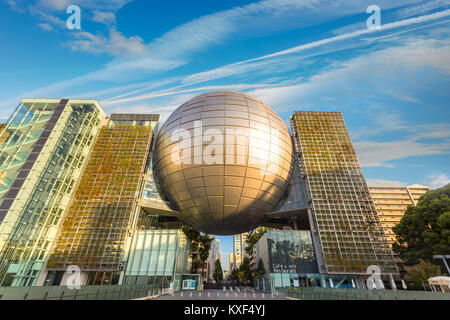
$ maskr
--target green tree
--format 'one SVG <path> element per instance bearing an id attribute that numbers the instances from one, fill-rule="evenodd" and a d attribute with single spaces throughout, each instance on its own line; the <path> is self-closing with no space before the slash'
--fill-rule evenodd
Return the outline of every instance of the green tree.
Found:
<path id="1" fill-rule="evenodd" d="M 397 237 L 397 242 L 393 244 L 393 250 L 404 260 L 406 265 L 415 265 L 419 263 L 420 259 L 433 261 L 432 255 L 446 254 L 450 254 L 450 183 L 444 187 L 439 189 L 429 191 L 419 199 L 417 206 L 408 208 L 401 220 L 393 229 Z"/>
<path id="2" fill-rule="evenodd" d="M 238 277 L 239 281 L 244 282 L 252 279 L 252 272 L 250 266 L 250 259 L 247 257 L 245 257 L 239 268 Z"/>
<path id="3" fill-rule="evenodd" d="M 230 273 L 229 278 L 230 280 L 235 281 L 239 279 L 238 274 L 238 270 L 237 268 L 233 268 Z"/>
<path id="4" fill-rule="evenodd" d="M 187 237 L 193 242 L 192 244 L 193 246 L 198 244 L 198 240 L 200 236 L 200 232 L 188 226 L 184 225 L 183 227 L 182 225 L 182 230 Z"/>
<path id="5" fill-rule="evenodd" d="M 252 255 L 254 247 L 261 237 L 263 236 L 267 229 L 268 228 L 262 228 L 258 229 L 254 234 L 246 239 L 246 243 L 247 245 L 245 249 L 245 250 L 248 255 Z"/>
<path id="6" fill-rule="evenodd" d="M 255 272 L 255 277 L 258 278 L 260 276 L 265 274 L 266 272 L 263 261 L 260 259 L 259 258 L 257 268 Z"/>
<path id="7" fill-rule="evenodd" d="M 417 288 L 422 286 L 422 283 L 427 283 L 429 278 L 441 275 L 441 271 L 439 266 L 435 265 L 428 261 L 424 260 L 420 260 L 420 263 L 416 266 L 409 269 L 406 274 L 409 281 L 411 283 Z"/>
<path id="8" fill-rule="evenodd" d="M 209 251 L 212 245 L 213 238 L 212 238 L 207 234 L 203 234 L 196 230 L 195 230 L 188 226 L 183 226 L 182 230 L 187 237 L 188 237 L 192 244 L 192 273 L 197 273 L 201 269 L 203 275 L 205 261 L 209 258 Z"/>
<path id="9" fill-rule="evenodd" d="M 223 273 L 221 264 L 219 259 L 216 259 L 215 264 L 215 269 L 213 273 L 213 279 L 217 282 L 221 282 L 223 278 Z"/>
<path id="10" fill-rule="evenodd" d="M 204 272 L 204 267 L 205 263 L 209 256 L 209 252 L 212 245 L 213 238 L 209 237 L 210 236 L 206 234 L 202 234 L 199 238 L 200 243 L 199 250 L 199 257 L 201 262 L 202 270 L 202 275 Z"/>

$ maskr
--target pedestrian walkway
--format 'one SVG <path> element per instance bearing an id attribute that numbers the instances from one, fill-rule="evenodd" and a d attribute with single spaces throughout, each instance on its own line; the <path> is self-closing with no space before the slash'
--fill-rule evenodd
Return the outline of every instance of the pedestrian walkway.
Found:
<path id="1" fill-rule="evenodd" d="M 155 300 L 285 300 L 286 298 L 284 294 L 273 293 L 249 292 L 237 292 L 235 289 L 232 293 L 229 289 L 224 292 L 224 290 L 206 290 L 201 292 L 197 291 L 189 291 L 175 292 L 174 295 L 166 295 L 160 296 Z"/>

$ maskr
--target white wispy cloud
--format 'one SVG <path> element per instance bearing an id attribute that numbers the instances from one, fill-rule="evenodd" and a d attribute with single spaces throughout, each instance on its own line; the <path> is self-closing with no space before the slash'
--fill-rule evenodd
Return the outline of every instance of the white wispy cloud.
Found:
<path id="1" fill-rule="evenodd" d="M 195 74 L 186 78 L 186 81 L 198 81 L 204 79 L 212 80 L 219 77 L 228 76 L 244 71 L 248 68 L 247 64 L 255 62 L 293 54 L 297 54 L 304 51 L 323 46 L 332 43 L 359 37 L 364 35 L 380 33 L 380 30 L 366 28 L 359 30 L 312 42 L 287 49 L 259 57 L 238 62 L 212 70 Z M 440 12 L 390 23 L 382 25 L 382 31 L 386 31 L 409 26 L 439 19 L 445 18 L 450 16 L 450 9 Z"/>
<path id="2" fill-rule="evenodd" d="M 125 57 L 139 57 L 148 55 L 149 51 L 148 47 L 144 43 L 143 39 L 138 36 L 125 37 L 125 36 L 114 28 L 110 28 L 109 33 L 109 37 L 107 37 L 102 34 L 95 35 L 88 32 L 83 32 L 75 33 L 74 36 L 77 40 L 68 41 L 66 45 L 70 47 L 71 50 L 76 51 L 85 51 L 93 53 L 107 53 L 114 56 Z"/>
<path id="3" fill-rule="evenodd" d="M 269 84 L 234 84 L 232 85 L 225 85 L 207 86 L 181 90 L 172 91 L 164 90 L 134 97 L 120 99 L 110 100 L 106 100 L 102 103 L 106 105 L 120 104 L 142 100 L 160 97 L 177 95 L 182 94 L 202 91 L 225 90 L 247 90 L 257 88 L 270 87 L 275 85 Z"/>
<path id="4" fill-rule="evenodd" d="M 358 12 L 364 12 L 369 2 L 364 0 L 354 0 L 350 1 L 338 0 L 307 0 L 303 1 L 293 0 L 264 0 L 206 15 L 183 24 L 167 32 L 161 36 L 146 44 L 151 55 L 147 58 L 124 63 L 128 66 L 142 64 L 144 70 L 153 70 L 162 68 L 150 67 L 149 64 L 167 60 L 165 65 L 177 66 L 188 63 L 188 55 L 213 45 L 219 44 L 230 37 L 234 33 L 244 34 L 259 33 L 268 33 L 308 26 Z M 136 51 L 140 53 L 144 52 L 143 47 L 144 42 L 137 36 L 126 37 L 118 31 L 113 33 L 104 34 L 85 31 L 74 35 L 77 39 L 69 41 L 68 45 L 72 50 L 85 51 L 94 53 L 103 52 L 116 56 L 123 53 L 127 57 L 131 51 L 132 57 Z M 131 1 L 125 0 L 106 1 L 80 0 L 77 4 L 84 9 L 93 11 L 93 20 L 108 24 L 115 21 L 115 12 Z M 36 12 L 40 12 L 44 9 L 53 10 L 61 10 L 69 4 L 69 0 L 37 0 L 27 6 Z M 400 0 L 395 2 L 384 0 L 379 0 L 379 4 L 387 9 L 417 2 L 413 1 Z M 104 43 L 108 44 L 102 49 L 100 45 Z M 124 49 L 131 45 L 131 50 Z"/>
<path id="5" fill-rule="evenodd" d="M 395 14 L 397 17 L 401 19 L 414 16 L 417 15 L 421 15 L 436 9 L 441 9 L 450 5 L 450 0 L 427 0 L 398 10 Z"/>
<path id="6" fill-rule="evenodd" d="M 248 92 L 280 111 L 296 109 L 344 110 L 344 117 L 346 110 L 364 115 L 369 127 L 351 133 L 362 165 L 366 167 L 393 167 L 392 161 L 413 157 L 450 154 L 450 125 L 446 123 L 420 123 L 412 125 L 404 119 L 404 115 L 394 111 L 391 105 L 385 105 L 380 102 L 378 106 L 372 106 L 373 102 L 389 100 L 389 96 L 401 101 L 417 104 L 420 100 L 413 98 L 406 98 L 419 92 L 418 88 L 433 87 L 433 80 L 439 81 L 438 74 L 445 78 L 450 74 L 446 61 L 450 61 L 450 43 L 446 40 L 423 39 L 418 38 L 405 41 L 400 45 L 373 52 L 338 64 L 336 69 L 325 71 L 295 85 L 273 87 L 256 89 Z M 403 139 L 393 141 L 370 141 L 371 136 L 388 133 L 397 132 L 407 136 Z M 427 69 L 434 75 L 430 80 L 423 76 Z M 435 142 L 423 141 L 426 139 L 435 139 Z M 363 137 L 367 141 L 357 141 Z M 352 97 L 358 97 L 356 102 Z"/>
<path id="7" fill-rule="evenodd" d="M 180 79 L 177 77 L 172 77 L 161 80 L 157 80 L 144 82 L 140 82 L 117 86 L 111 86 L 106 89 L 84 92 L 81 94 L 76 94 L 77 97 L 82 98 L 88 98 L 97 97 L 101 99 L 105 99 L 107 101 L 114 100 L 133 94 L 140 92 L 143 90 L 151 90 L 173 84 Z"/>
<path id="8" fill-rule="evenodd" d="M 65 10 L 69 5 L 75 4 L 83 8 L 91 10 L 95 10 L 116 11 L 118 10 L 128 3 L 132 2 L 134 0 L 78 0 L 75 2 L 71 0 L 16 0 L 16 5 L 24 7 L 25 6 L 34 6 L 34 7 L 48 10 L 57 11 Z"/>
<path id="9" fill-rule="evenodd" d="M 46 23 L 39 23 L 38 26 L 42 29 L 46 31 L 53 31 L 54 29 L 50 24 Z"/>
<path id="10" fill-rule="evenodd" d="M 27 13 L 33 16 L 37 16 L 41 21 L 37 23 L 41 28 L 43 23 L 50 25 L 42 28 L 46 31 L 59 29 L 62 30 L 66 28 L 64 19 L 67 17 L 66 10 L 69 5 L 78 5 L 81 9 L 82 19 L 89 18 L 93 21 L 108 25 L 113 25 L 116 19 L 115 12 L 119 10 L 128 3 L 129 3 L 135 0 L 79 0 L 75 2 L 71 0 L 6 0 L 12 9 L 21 13 Z"/>
<path id="11" fill-rule="evenodd" d="M 32 15 L 38 16 L 39 18 L 42 22 L 38 23 L 39 27 L 42 23 L 49 25 L 52 29 L 53 30 L 58 29 L 62 29 L 66 28 L 66 22 L 62 19 L 56 15 L 53 14 L 32 6 L 29 6 L 28 9 L 29 13 Z M 45 30 L 48 31 L 50 30 Z"/>
<path id="12" fill-rule="evenodd" d="M 366 21 L 363 21 L 361 22 L 349 25 L 346 25 L 342 27 L 337 28 L 333 30 L 332 31 L 333 34 L 337 35 L 346 34 L 362 30 L 362 29 L 367 28 Z"/>
<path id="13" fill-rule="evenodd" d="M 116 17 L 115 12 L 111 11 L 94 11 L 93 14 L 92 20 L 96 22 L 102 23 L 108 25 L 112 25 L 116 23 Z"/>
<path id="14" fill-rule="evenodd" d="M 57 10 L 62 10 L 66 8 L 71 4 L 72 4 L 70 0 L 37 0 L 35 6 L 40 7 L 44 9 Z"/>
<path id="15" fill-rule="evenodd" d="M 324 19 L 324 10 L 330 14 L 329 18 L 355 10 L 340 0 L 341 6 L 336 5 L 336 1 L 322 0 L 308 0 L 304 1 L 292 0 L 264 0 L 217 12 L 194 19 L 176 27 L 148 43 L 149 51 L 160 60 L 164 57 L 168 59 L 180 58 L 214 45 L 218 45 L 230 38 L 233 33 L 251 32 L 248 29 L 258 30 L 259 33 L 274 30 L 285 30 L 307 25 L 319 23 L 319 21 L 311 22 L 300 18 L 308 12 L 319 16 L 319 20 Z M 90 47 L 96 47 L 97 39 L 90 37 L 86 37 L 82 46 L 77 47 L 79 51 L 95 52 Z M 100 20 L 99 13 L 93 16 L 96 21 Z M 356 4 L 366 2 L 354 0 Z M 92 7 L 91 2 L 87 1 L 88 7 Z M 103 9 L 102 18 L 107 14 Z M 86 43 L 90 41 L 94 42 L 91 46 Z M 322 15 L 318 14 L 321 7 Z M 292 19 L 292 15 L 299 19 Z"/>
<path id="16" fill-rule="evenodd" d="M 413 125 L 404 120 L 405 116 L 399 112 L 387 111 L 386 106 L 381 106 L 374 108 L 369 106 L 367 109 L 367 118 L 371 120 L 372 126 L 362 128 L 351 132 L 352 139 L 358 140 L 361 139 L 367 139 L 382 134 L 391 134 L 395 132 L 401 132 L 413 135 L 416 140 L 431 139 L 441 139 L 450 138 L 450 124 L 446 123 L 429 123 L 423 124 L 417 123 Z"/>
<path id="17" fill-rule="evenodd" d="M 187 76 L 182 81 L 183 85 L 177 87 L 172 89 L 178 89 L 200 83 L 209 81 L 243 74 L 271 72 L 280 72 L 284 65 L 290 68 L 294 68 L 299 59 L 305 59 L 310 57 L 322 55 L 329 52 L 342 50 L 347 44 L 342 45 L 331 48 L 327 45 L 331 43 L 338 42 L 342 38 L 347 40 L 352 37 L 357 37 L 360 33 L 366 31 L 350 32 L 350 34 L 314 42 L 250 60 L 246 60 L 221 67 Z M 419 42 L 415 42 L 409 46 L 398 51 L 393 50 L 388 53 L 395 56 L 395 61 L 400 62 L 399 66 L 411 65 L 430 65 L 448 72 L 450 69 L 449 65 L 445 62 L 448 58 L 448 47 L 444 47 L 439 50 L 435 48 L 433 53 L 430 54 L 429 45 L 423 47 Z M 289 86 L 281 86 L 265 90 L 256 90 L 251 93 L 256 95 L 260 95 L 262 99 L 266 99 L 270 103 L 279 105 L 279 100 L 288 101 L 293 101 L 292 96 L 301 96 L 302 91 L 310 92 L 312 88 L 306 88 L 313 86 L 316 80 L 321 82 L 324 75 L 319 75 L 310 79 L 309 83 Z M 398 27 L 414 24 L 418 24 L 440 18 L 450 15 L 450 9 L 446 12 L 413 19 L 412 21 L 404 21 L 401 23 L 392 24 Z M 374 64 L 384 64 L 387 54 L 380 54 L 378 58 L 375 62 L 365 57 L 360 58 L 360 63 L 365 65 L 366 73 L 372 73 Z M 407 100 L 418 102 L 415 98 L 397 91 L 391 91 L 391 95 Z M 151 92 L 129 98 L 132 100 L 141 100 L 150 98 L 155 93 Z M 313 48 L 317 49 L 322 46 L 326 47 L 325 51 L 308 52 L 303 56 L 298 56 L 301 52 Z M 392 25 L 387 25 L 386 30 L 394 29 Z M 436 48 L 440 42 L 436 41 Z M 358 45 L 353 43 L 349 46 Z M 332 82 L 331 87 L 336 85 Z M 378 78 L 371 81 L 375 82 Z M 359 73 L 364 74 L 360 70 Z"/>
<path id="18" fill-rule="evenodd" d="M 431 189 L 435 189 L 440 188 L 450 183 L 450 179 L 449 175 L 444 173 L 440 173 L 440 174 L 429 175 L 427 178 L 427 183 L 430 187 Z"/>
<path id="19" fill-rule="evenodd" d="M 191 34 L 195 34 L 205 27 L 202 21 L 230 15 L 230 10 L 221 12 L 194 20 L 174 29 L 147 45 L 146 47 L 156 49 L 145 55 L 144 40 L 138 37 L 127 38 L 117 30 L 111 33 L 111 38 L 101 34 L 81 33 L 78 39 L 71 43 L 92 52 L 106 52 L 101 47 L 104 43 L 111 54 L 115 56 L 123 54 L 131 59 L 118 59 L 109 63 L 102 69 L 71 79 L 23 94 L 22 96 L 31 96 L 52 95 L 52 92 L 58 92 L 62 89 L 72 87 L 92 81 L 110 81 L 119 77 L 122 81 L 154 72 L 159 72 L 175 68 L 188 63 L 186 58 L 182 53 L 178 56 L 166 54 L 157 55 L 156 52 L 165 53 L 170 52 L 173 48 L 166 45 L 178 46 L 178 42 L 174 41 L 179 37 L 191 38 Z M 241 74 L 245 71 L 250 72 L 256 67 L 263 70 L 271 70 L 280 66 L 273 62 L 273 57 L 284 57 L 279 60 L 287 60 L 286 56 L 311 48 L 327 47 L 328 44 L 359 36 L 353 32 L 347 35 L 342 35 L 281 51 L 254 59 L 246 60 L 219 68 L 185 77 L 183 82 L 186 86 L 232 75 Z M 304 16 L 314 12 L 320 14 L 319 10 L 327 1 L 305 1 L 301 3 L 297 1 L 281 1 L 262 1 L 246 6 L 231 9 L 236 18 L 264 12 L 269 15 L 278 14 L 280 21 L 284 21 L 283 14 L 295 11 L 297 15 L 300 10 Z M 354 1 L 352 5 L 348 3 L 344 4 L 340 1 L 331 2 L 332 6 L 325 6 L 326 10 L 332 10 L 338 8 L 336 15 L 342 15 L 353 12 L 358 12 L 365 3 L 364 1 Z M 387 25 L 386 29 L 418 24 L 446 16 L 450 13 L 447 11 Z M 405 1 L 393 2 L 386 1 L 385 5 L 391 7 L 411 2 Z M 180 45 L 187 53 L 198 50 L 197 44 L 193 47 Z M 204 45 L 208 43 L 209 35 L 198 35 L 204 39 Z M 122 5 L 128 1 L 117 1 L 116 6 Z M 0 104 L 11 103 L 12 99 Z M 311 53 L 312 57 L 318 53 Z M 267 20 L 262 19 L 267 25 Z M 132 50 L 127 50 L 129 45 Z M 76 50 L 76 46 L 70 47 Z M 358 4 L 356 9 L 354 4 Z"/>
<path id="20" fill-rule="evenodd" d="M 409 139 L 385 142 L 369 141 L 358 142 L 354 143 L 360 162 L 363 167 L 393 167 L 391 161 L 412 157 L 436 155 L 450 154 L 450 140 L 440 143 L 426 143 L 418 141 L 413 137 Z"/>
<path id="21" fill-rule="evenodd" d="M 335 68 L 312 76 L 307 80 L 295 85 L 274 87 L 254 90 L 249 92 L 271 105 L 276 105 L 283 110 L 295 107 L 307 107 L 311 105 L 326 107 L 333 107 L 335 102 L 340 102 L 339 107 L 343 107 L 342 103 L 346 103 L 351 101 L 350 97 L 360 96 L 361 104 L 366 99 L 374 98 L 375 100 L 381 96 L 391 95 L 393 90 L 402 90 L 409 93 L 417 91 L 414 87 L 423 83 L 424 80 L 415 76 L 424 68 L 431 68 L 439 73 L 448 75 L 450 71 L 449 65 L 445 62 L 450 60 L 450 41 L 444 41 L 428 40 L 420 39 L 409 39 L 401 45 L 390 47 L 339 63 L 335 63 Z"/>
<path id="22" fill-rule="evenodd" d="M 148 75 L 174 69 L 190 62 L 193 54 L 233 41 L 234 37 L 242 39 L 311 26 L 359 13 L 363 15 L 370 1 L 292 0 L 265 0 L 203 16 L 184 23 L 154 39 L 126 35 L 120 32 L 115 13 L 131 0 L 106 1 L 80 0 L 78 4 L 91 20 L 99 23 L 100 30 L 72 33 L 75 38 L 65 44 L 72 50 L 111 55 L 114 59 L 96 71 L 25 93 L 18 97 L 0 103 L 0 108 L 15 106 L 20 98 L 26 96 L 49 96 L 73 93 L 76 87 L 86 88 L 86 84 L 102 82 L 121 81 L 127 84 L 108 89 L 83 92 L 80 97 L 102 97 L 101 104 L 114 112 L 159 112 L 164 119 L 183 102 L 200 93 L 211 90 L 242 90 L 258 97 L 280 112 L 296 109 L 340 110 L 358 105 L 358 109 L 348 109 L 362 114 L 372 112 L 377 113 L 379 117 L 372 117 L 372 123 L 361 127 L 352 134 L 361 163 L 364 167 L 391 167 L 398 160 L 413 157 L 450 154 L 450 125 L 445 123 L 428 123 L 411 125 L 402 120 L 401 114 L 396 112 L 396 103 L 407 103 L 415 106 L 434 107 L 419 95 L 424 86 L 437 92 L 443 88 L 433 87 L 429 78 L 422 77 L 424 71 L 433 70 L 432 77 L 448 77 L 450 73 L 450 47 L 446 25 L 450 10 L 424 14 L 444 7 L 450 1 L 377 1 L 383 10 L 405 6 L 393 15 L 404 20 L 384 24 L 382 31 L 366 30 L 365 21 L 349 26 L 343 26 L 331 32 L 334 36 L 256 57 L 242 57 L 240 61 L 190 75 L 165 78 L 161 75 L 159 84 L 149 80 Z M 65 29 L 65 8 L 70 4 L 68 0 L 52 0 L 20 1 L 6 0 L 16 10 L 23 10 L 39 18 L 38 26 L 47 31 Z M 308 70 L 308 63 L 327 58 L 326 54 L 364 45 L 368 43 L 377 44 L 354 59 L 327 61 L 328 66 L 315 74 L 296 73 L 289 78 L 279 76 L 276 85 L 263 77 L 277 77 L 280 71 L 303 67 Z M 408 35 L 411 31 L 433 23 L 443 23 L 438 36 L 426 38 Z M 429 177 L 431 187 L 450 182 L 448 175 L 440 173 Z M 368 179 L 369 183 L 381 185 L 404 185 L 403 182 L 375 178 Z M 380 132 L 400 133 L 393 141 L 375 140 Z M 394 105 L 386 105 L 379 101 L 391 97 Z M 126 83 L 137 79 L 144 79 L 141 83 Z M 223 84 L 208 81 L 225 80 Z M 258 83 L 250 81 L 260 77 Z M 396 42 L 387 43 L 394 37 Z M 435 139 L 432 143 L 425 139 Z"/>

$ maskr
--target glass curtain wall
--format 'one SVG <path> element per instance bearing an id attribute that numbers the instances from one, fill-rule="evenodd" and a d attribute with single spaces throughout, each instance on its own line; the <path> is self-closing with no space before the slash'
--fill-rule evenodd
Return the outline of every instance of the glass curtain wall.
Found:
<path id="1" fill-rule="evenodd" d="M 131 236 L 135 227 L 139 210 L 138 201 L 142 187 L 145 167 L 150 148 L 153 126 L 136 126 L 134 122 L 125 123 L 110 121 L 109 126 L 104 126 L 101 130 L 67 216 L 64 221 L 54 252 L 48 264 L 48 270 L 64 270 L 70 265 L 78 265 L 83 271 L 106 272 L 115 272 L 122 269 L 127 237 Z M 115 115 L 111 115 L 111 119 L 115 119 Z"/>
<path id="2" fill-rule="evenodd" d="M 378 265 L 384 273 L 398 274 L 398 270 L 377 213 L 341 112 L 319 112 L 297 111 L 290 119 L 296 146 L 300 152 L 300 163 L 301 175 L 305 178 L 306 188 L 312 203 L 311 207 L 313 215 L 314 230 L 318 230 L 318 233 L 327 271 L 327 273 L 335 273 L 366 274 L 368 265 Z"/>
<path id="3" fill-rule="evenodd" d="M 29 286 L 34 285 L 48 255 L 51 243 L 55 240 L 56 233 L 63 215 L 73 194 L 74 188 L 81 173 L 84 162 L 90 151 L 104 115 L 103 111 L 96 101 L 25 99 L 10 118 L 1 134 L 3 142 L 0 148 L 0 178 L 1 182 L 0 231 L 0 284 L 4 286 Z"/>
<path id="4" fill-rule="evenodd" d="M 190 244 L 183 232 L 178 229 L 159 230 L 155 229 L 153 230 L 138 230 L 133 237 L 126 269 L 123 284 L 154 284 L 166 287 L 174 280 L 176 275 L 188 274 L 190 270 Z"/>

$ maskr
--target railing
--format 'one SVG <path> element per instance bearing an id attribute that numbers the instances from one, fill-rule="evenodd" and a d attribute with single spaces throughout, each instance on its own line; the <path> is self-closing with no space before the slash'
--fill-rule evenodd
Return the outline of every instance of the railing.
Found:
<path id="1" fill-rule="evenodd" d="M 450 293 L 427 292 L 421 291 L 407 291 L 401 290 L 397 291 L 389 290 L 375 290 L 349 289 L 327 288 L 287 288 L 285 293 L 287 297 L 303 300 L 450 300 Z"/>
<path id="2" fill-rule="evenodd" d="M 0 300 L 127 300 L 159 295 L 161 294 L 161 290 L 159 286 L 151 285 L 105 285 L 101 286 L 81 286 L 80 289 L 71 289 L 61 286 L 20 287 L 0 287 Z"/>
<path id="3" fill-rule="evenodd" d="M 224 286 L 225 287 L 228 289 L 231 287 L 235 287 L 240 286 L 236 283 L 226 282 L 223 282 L 219 283 L 206 283 L 204 287 L 205 291 L 207 289 L 211 289 L 222 290 Z"/>

